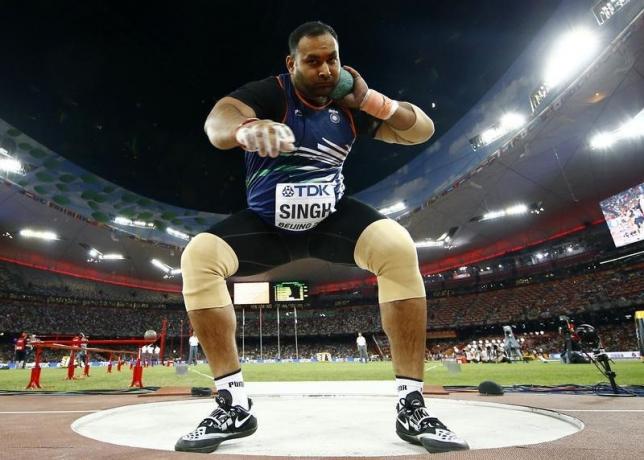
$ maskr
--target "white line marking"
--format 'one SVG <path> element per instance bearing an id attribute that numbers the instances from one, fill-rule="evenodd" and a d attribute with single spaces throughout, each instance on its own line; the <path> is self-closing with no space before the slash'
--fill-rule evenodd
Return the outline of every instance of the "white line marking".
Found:
<path id="1" fill-rule="evenodd" d="M 589 409 L 550 409 L 548 410 L 558 411 L 562 411 L 583 412 L 644 412 L 644 409 L 627 410 L 611 409 L 597 409 L 593 410 Z"/>
<path id="2" fill-rule="evenodd" d="M 213 380 L 213 377 L 209 375 L 205 374 L 193 369 L 188 368 L 189 371 L 196 373 L 200 375 L 209 379 L 209 380 Z"/>
<path id="3" fill-rule="evenodd" d="M 435 365 L 425 368 L 425 372 L 426 371 L 439 367 L 439 365 Z"/>
<path id="4" fill-rule="evenodd" d="M 63 410 L 41 411 L 0 411 L 0 414 L 44 414 L 67 413 L 92 413 L 101 411 L 98 409 L 96 410 Z"/>

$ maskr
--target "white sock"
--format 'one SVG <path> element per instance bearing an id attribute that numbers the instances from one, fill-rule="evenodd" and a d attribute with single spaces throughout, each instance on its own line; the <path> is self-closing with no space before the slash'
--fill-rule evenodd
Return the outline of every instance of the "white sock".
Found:
<path id="1" fill-rule="evenodd" d="M 226 390 L 232 395 L 232 406 L 240 406 L 247 410 L 249 409 L 248 399 L 245 388 L 241 369 L 229 374 L 214 379 L 217 390 Z"/>
<path id="2" fill-rule="evenodd" d="M 423 391 L 423 381 L 400 376 L 396 376 L 396 387 L 398 394 L 399 399 L 405 399 L 408 394 L 417 391 L 422 395 Z"/>

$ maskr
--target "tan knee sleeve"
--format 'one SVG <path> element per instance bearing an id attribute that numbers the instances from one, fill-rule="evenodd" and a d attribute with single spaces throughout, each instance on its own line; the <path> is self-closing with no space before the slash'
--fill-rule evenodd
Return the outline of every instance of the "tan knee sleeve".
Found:
<path id="1" fill-rule="evenodd" d="M 200 233 L 189 242 L 184 251 L 181 258 L 181 267 L 183 282 L 183 294 L 185 306 L 188 311 L 202 309 L 223 307 L 233 303 L 227 288 L 225 279 L 232 275 L 237 271 L 239 264 L 237 257 L 232 248 L 222 239 L 210 233 Z"/>
<path id="2" fill-rule="evenodd" d="M 413 241 L 407 230 L 393 220 L 387 219 L 382 219 L 371 224 L 363 231 L 358 240 L 354 252 L 354 259 L 359 267 L 368 270 L 377 276 L 380 303 L 425 297 L 425 289 L 418 265 L 417 251 Z"/>

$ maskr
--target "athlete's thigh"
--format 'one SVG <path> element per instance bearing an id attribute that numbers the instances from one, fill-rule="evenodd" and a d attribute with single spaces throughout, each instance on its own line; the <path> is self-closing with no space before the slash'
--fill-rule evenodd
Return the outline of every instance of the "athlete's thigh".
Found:
<path id="1" fill-rule="evenodd" d="M 247 209 L 231 215 L 206 231 L 220 237 L 228 243 L 234 251 L 239 261 L 239 268 L 235 276 L 248 276 L 262 273 L 280 265 L 290 262 L 291 258 L 285 241 L 281 234 L 273 227 L 267 224 L 253 212 Z"/>
<path id="2" fill-rule="evenodd" d="M 331 262 L 350 265 L 355 265 L 354 256 L 355 244 L 365 228 L 375 221 L 387 218 L 374 208 L 353 198 L 344 196 L 336 206 L 336 212 L 332 214 L 316 227 L 310 231 L 309 240 L 309 254 L 313 257 Z"/>

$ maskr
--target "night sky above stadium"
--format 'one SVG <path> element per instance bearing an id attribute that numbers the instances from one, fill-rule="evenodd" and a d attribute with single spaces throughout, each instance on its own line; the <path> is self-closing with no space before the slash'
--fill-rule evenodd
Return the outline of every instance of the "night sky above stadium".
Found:
<path id="1" fill-rule="evenodd" d="M 341 63 L 357 68 L 370 86 L 396 99 L 409 100 L 423 108 L 436 121 L 436 139 L 450 128 L 503 74 L 555 10 L 560 1 L 406 1 L 383 3 L 368 1 L 249 1 L 130 2 L 32 1 L 7 1 L 2 3 L 3 44 L 0 48 L 0 117 L 44 145 L 77 164 L 134 192 L 175 205 L 215 212 L 231 212 L 245 207 L 243 155 L 240 150 L 219 151 L 210 145 L 203 131 L 204 120 L 216 101 L 244 83 L 285 72 L 287 34 L 301 22 L 319 19 L 333 26 L 339 34 Z M 348 193 L 360 191 L 394 172 L 426 147 L 398 147 L 371 141 L 358 141 L 344 167 Z"/>

